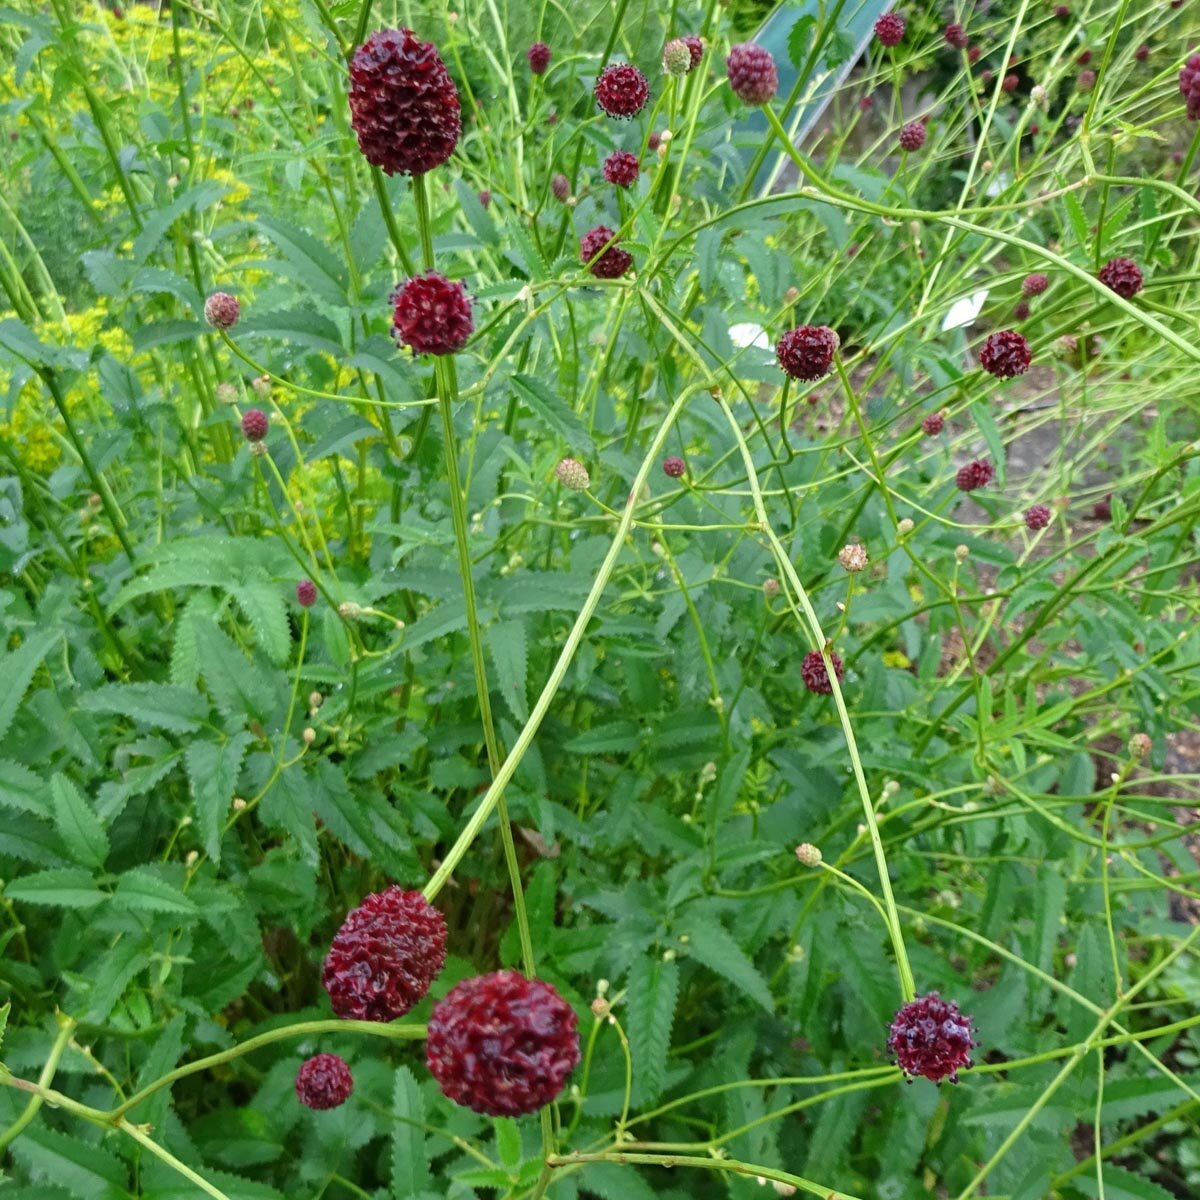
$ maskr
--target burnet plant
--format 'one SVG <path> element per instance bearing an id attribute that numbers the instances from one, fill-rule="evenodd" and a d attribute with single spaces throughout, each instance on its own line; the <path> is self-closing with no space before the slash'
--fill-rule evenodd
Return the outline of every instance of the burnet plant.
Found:
<path id="1" fill-rule="evenodd" d="M 173 420 L 170 452 L 136 403 L 127 412 L 130 442 L 160 454 L 198 499 L 169 505 L 172 539 L 157 535 L 137 479 L 101 448 L 110 413 L 74 411 L 67 389 L 90 367 L 39 337 L 53 275 L 30 288 L 10 255 L 5 348 L 48 395 L 74 458 L 51 488 L 9 447 L 34 529 L 60 532 L 49 498 L 87 487 L 87 539 L 63 538 L 62 575 L 81 583 L 72 623 L 38 631 L 30 617 L 50 586 L 26 567 L 10 655 L 19 693 L 2 714 L 33 743 L 5 763 L 1 799 L 37 832 L 3 843 L 15 1021 L 3 1082 L 16 1195 L 473 1195 L 795 1194 L 1166 1194 L 1190 1167 L 1180 1154 L 1164 1174 L 1137 1158 L 1193 1121 L 1196 1017 L 1175 1007 L 1195 987 L 1194 931 L 1167 902 L 1193 898 L 1184 823 L 1155 799 L 1154 749 L 1196 710 L 1184 575 L 1195 562 L 1194 410 L 1174 383 L 1200 356 L 1179 306 L 1138 296 L 1173 286 L 1199 208 L 1179 182 L 1117 173 L 1148 112 L 1192 120 L 1195 70 L 1162 17 L 1091 4 L 1078 18 L 1108 29 L 1085 102 L 1064 101 L 1043 136 L 1040 100 L 1010 111 L 1014 58 L 1055 86 L 1088 25 L 1020 3 L 1012 23 L 916 10 L 880 18 L 872 79 L 899 85 L 905 57 L 954 54 L 954 82 L 937 125 L 904 118 L 897 88 L 887 126 L 848 172 L 857 104 L 803 152 L 791 144 L 776 62 L 764 47 L 731 38 L 719 5 L 695 13 L 697 34 L 667 27 L 642 66 L 612 59 L 633 4 L 621 3 L 606 47 L 589 26 L 519 49 L 492 8 L 499 49 L 464 67 L 477 14 L 420 13 L 444 38 L 395 23 L 368 35 L 374 5 L 279 13 L 283 33 L 308 32 L 322 71 L 285 54 L 296 97 L 281 113 L 314 121 L 312 82 L 328 83 L 335 126 L 366 163 L 314 164 L 347 257 L 342 264 L 308 231 L 269 223 L 284 275 L 317 286 L 309 314 L 273 324 L 266 280 L 234 296 L 232 263 L 164 252 L 199 323 L 134 344 L 127 370 L 194 388 L 195 417 Z M 69 63 L 138 234 L 199 218 L 199 199 L 146 218 L 156 198 L 112 144 L 119 115 L 80 75 L 91 42 L 62 4 L 32 29 Z M 230 14 L 169 5 L 173 73 L 188 171 L 199 149 L 181 50 L 193 18 L 266 77 Z M 941 319 L 962 290 L 983 282 L 1010 305 L 964 336 Z M 122 274 L 121 244 L 93 265 L 93 286 L 125 303 L 164 279 Z M 1042 426 L 1049 396 L 1059 461 L 1021 475 L 1014 450 Z M 830 22 L 798 23 L 790 52 L 802 68 L 836 56 Z M 1074 525 L 1105 465 L 1126 493 L 1098 528 Z M 1168 60 L 1120 110 L 1117 97 L 1149 36 Z M 755 194 L 764 149 L 798 173 L 794 190 Z M 924 204 L 941 159 L 966 177 L 951 204 Z M 86 720 L 73 738 L 48 732 L 65 688 Z M 768 124 L 745 163 L 730 151 L 753 108 Z M 1092 1124 L 1094 1143 L 1073 1153 L 1051 1113 Z M 1135 430 L 1147 461 L 1109 460 L 1103 443 Z M 484 81 L 507 95 L 501 132 L 489 127 Z M 1104 87 L 1128 129 L 1100 133 Z M 244 451 L 214 398 L 228 384 Z M 138 644 L 162 624 L 175 628 L 161 655 Z M 735 343 L 723 302 L 756 321 Z"/>

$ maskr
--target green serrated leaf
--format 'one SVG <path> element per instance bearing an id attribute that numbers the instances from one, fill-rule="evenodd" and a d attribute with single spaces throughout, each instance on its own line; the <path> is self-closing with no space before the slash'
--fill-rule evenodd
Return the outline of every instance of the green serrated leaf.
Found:
<path id="1" fill-rule="evenodd" d="M 431 1180 L 427 1150 L 422 1126 L 425 1120 L 424 1100 L 415 1077 L 409 1067 L 399 1067 L 396 1072 L 393 1089 L 393 1115 L 395 1122 L 392 1133 L 391 1164 L 391 1200 L 412 1200 L 430 1185 Z"/>
<path id="2" fill-rule="evenodd" d="M 283 665 L 289 657 L 291 644 L 291 634 L 283 592 L 277 584 L 264 582 L 252 582 L 242 584 L 230 589 L 232 596 L 253 628 L 259 644 L 271 661 L 277 665 Z"/>
<path id="3" fill-rule="evenodd" d="M 594 453 L 594 443 L 582 421 L 569 405 L 538 380 L 523 374 L 515 374 L 510 378 L 514 388 L 524 403 L 538 420 L 559 436 L 565 451 L 590 454 Z"/>
<path id="4" fill-rule="evenodd" d="M 190 916 L 199 915 L 195 904 L 178 888 L 155 875 L 149 867 L 138 867 L 124 873 L 119 879 L 113 898 L 114 904 L 127 909 Z"/>
<path id="5" fill-rule="evenodd" d="M 197 639 L 201 657 L 203 679 L 218 708 L 229 720 L 252 720 L 265 721 L 271 704 L 271 695 L 266 683 L 231 638 L 213 621 L 198 623 Z"/>
<path id="6" fill-rule="evenodd" d="M 0 759 L 0 805 L 18 811 L 46 818 L 50 817 L 50 809 L 43 797 L 47 787 L 42 779 L 22 764 L 8 760 Z"/>
<path id="7" fill-rule="evenodd" d="M 142 682 L 126 684 L 109 684 L 80 696 L 79 707 L 85 711 L 121 715 L 153 728 L 159 728 L 180 733 L 195 732 L 208 712 L 202 696 L 196 691 L 162 683 Z"/>
<path id="8" fill-rule="evenodd" d="M 10 1153 L 35 1179 L 49 1181 L 63 1188 L 79 1200 L 124 1200 L 129 1194 L 126 1189 L 127 1175 L 124 1166 L 116 1156 L 96 1146 L 92 1146 L 39 1123 L 32 1126 L 10 1147 Z"/>
<path id="9" fill-rule="evenodd" d="M 0 740 L 6 734 L 35 672 L 51 649 L 62 635 L 57 628 L 34 633 L 14 650 L 0 654 L 0 677 L 4 682 L 3 690 L 0 694 Z"/>
<path id="10" fill-rule="evenodd" d="M 774 1012 L 774 1001 L 764 978 L 735 940 L 718 921 L 692 915 L 683 925 L 690 936 L 687 948 L 690 955 L 709 969 L 721 975 L 769 1013 Z"/>
<path id="11" fill-rule="evenodd" d="M 526 629 L 523 621 L 515 620 L 491 625 L 486 634 L 488 649 L 496 669 L 496 685 L 515 718 L 522 723 L 529 717 L 527 686 L 528 655 Z"/>
<path id="12" fill-rule="evenodd" d="M 645 1103 L 654 1101 L 662 1091 L 678 992 L 678 964 L 653 955 L 644 955 L 634 963 L 630 973 L 626 1001 L 628 1013 L 627 1029 L 634 1068 L 634 1078 L 640 1100 Z"/>
<path id="13" fill-rule="evenodd" d="M 61 774 L 52 776 L 50 788 L 55 825 L 71 857 L 82 866 L 97 868 L 103 865 L 109 851 L 108 839 L 100 819 L 84 799 L 71 781 Z"/>
<path id="14" fill-rule="evenodd" d="M 108 899 L 108 895 L 97 887 L 90 872 L 81 868 L 62 868 L 52 868 L 16 879 L 6 884 L 5 893 L 9 899 L 29 903 L 57 907 L 87 909 Z"/>
<path id="15" fill-rule="evenodd" d="M 242 731 L 222 743 L 207 741 L 191 741 L 185 755 L 185 763 L 196 813 L 197 823 L 206 852 L 215 863 L 220 863 L 220 837 L 224 819 L 232 801 L 245 754 L 253 739 L 248 732 Z"/>

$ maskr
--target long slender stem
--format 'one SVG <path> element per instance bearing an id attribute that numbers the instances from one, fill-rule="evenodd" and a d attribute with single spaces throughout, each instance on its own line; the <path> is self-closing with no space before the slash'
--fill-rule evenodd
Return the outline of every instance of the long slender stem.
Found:
<path id="1" fill-rule="evenodd" d="M 38 1088 L 47 1090 L 52 1083 L 62 1056 L 76 1028 L 75 1020 L 63 1018 L 59 1030 L 38 1080 Z M 44 1101 L 44 1096 L 35 1092 L 30 1098 L 24 1110 L 10 1126 L 0 1133 L 0 1153 L 18 1137 L 36 1116 Z"/>

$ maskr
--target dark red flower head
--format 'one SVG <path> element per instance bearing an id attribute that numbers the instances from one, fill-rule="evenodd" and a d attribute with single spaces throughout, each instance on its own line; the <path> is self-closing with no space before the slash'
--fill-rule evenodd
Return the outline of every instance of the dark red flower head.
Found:
<path id="1" fill-rule="evenodd" d="M 922 121 L 913 121 L 904 125 L 899 134 L 898 141 L 901 151 L 912 152 L 919 150 L 924 144 L 926 139 L 926 129 Z"/>
<path id="2" fill-rule="evenodd" d="M 801 668 L 802 679 L 808 691 L 817 694 L 832 695 L 832 686 L 824 660 L 820 652 L 815 650 L 807 653 L 803 660 Z M 829 655 L 837 679 L 840 683 L 844 676 L 844 664 L 838 655 L 830 649 Z"/>
<path id="3" fill-rule="evenodd" d="M 973 1035 L 972 1018 L 963 1014 L 954 1002 L 941 1000 L 937 992 L 931 992 L 904 1005 L 897 1013 L 890 1027 L 888 1047 L 895 1056 L 898 1064 L 908 1077 L 922 1076 L 935 1082 L 948 1078 L 956 1083 L 958 1069 L 971 1066 L 970 1051 L 976 1044 Z"/>
<path id="4" fill-rule="evenodd" d="M 648 101 L 649 87 L 647 79 L 639 69 L 629 64 L 613 64 L 604 68 L 595 82 L 595 94 L 598 105 L 608 116 L 623 119 L 631 118 L 639 113 Z"/>
<path id="5" fill-rule="evenodd" d="M 662 461 L 662 469 L 664 474 L 671 478 L 680 478 L 686 473 L 686 465 L 683 459 L 677 456 L 669 456 Z"/>
<path id="6" fill-rule="evenodd" d="M 244 437 L 248 442 L 255 443 L 262 442 L 266 437 L 269 427 L 269 419 L 261 409 L 253 408 L 246 411 L 242 418 L 241 424 Z"/>
<path id="7" fill-rule="evenodd" d="M 1049 283 L 1048 277 L 1044 274 L 1038 273 L 1031 273 L 1024 278 L 1021 286 L 1022 294 L 1027 297 L 1032 297 L 1043 294 L 1047 290 Z"/>
<path id="8" fill-rule="evenodd" d="M 1070 16 L 1070 9 L 1068 5 L 1064 4 L 1055 5 L 1054 15 L 1059 19 L 1068 19 Z"/>
<path id="9" fill-rule="evenodd" d="M 946 25 L 942 36 L 948 45 L 956 49 L 966 49 L 968 42 L 967 36 L 962 25 L 958 23 L 951 23 Z"/>
<path id="10" fill-rule="evenodd" d="M 1109 493 L 1094 505 L 1092 511 L 1092 518 L 1099 520 L 1111 520 L 1112 516 L 1112 493 Z"/>
<path id="11" fill-rule="evenodd" d="M 580 1057 L 576 1013 L 550 984 L 510 971 L 501 971 L 460 982 L 434 1009 L 429 1022 L 426 1049 L 427 1066 L 445 1094 L 452 1101 L 485 1115 L 514 1117 L 533 1113 L 557 1098 Z"/>
<path id="12" fill-rule="evenodd" d="M 704 43 L 701 37 L 693 34 L 682 36 L 680 40 L 687 46 L 690 56 L 690 70 L 694 70 L 699 65 L 704 53 Z"/>
<path id="13" fill-rule="evenodd" d="M 208 295 L 204 305 L 204 317 L 209 325 L 220 330 L 228 330 L 236 325 L 240 316 L 240 306 L 237 298 L 228 293 L 219 291 Z"/>
<path id="14" fill-rule="evenodd" d="M 1028 319 L 1031 311 L 1028 301 L 1022 300 L 1014 307 L 1013 318 L 1019 322 Z"/>
<path id="15" fill-rule="evenodd" d="M 370 894 L 348 915 L 333 940 L 323 968 L 322 981 L 331 999 L 333 1010 L 339 1017 L 384 1022 L 391 1021 L 411 1010 L 423 997 L 445 963 L 446 926 L 441 913 L 430 905 L 419 891 L 405 891 L 393 884 L 382 892 Z"/>
<path id="16" fill-rule="evenodd" d="M 786 331 L 779 340 L 776 347 L 777 358 L 780 366 L 790 378 L 813 382 L 825 376 L 831 368 L 834 356 L 840 343 L 837 333 L 831 328 L 823 326 L 802 326 Z"/>
<path id="17" fill-rule="evenodd" d="M 1037 531 L 1047 527 L 1052 517 L 1051 509 L 1044 505 L 1037 504 L 1030 507 L 1024 514 L 1024 521 L 1027 528 L 1031 531 Z"/>
<path id="18" fill-rule="evenodd" d="M 936 436 L 940 434 L 944 428 L 945 420 L 944 416 L 940 411 L 927 415 L 922 422 L 922 430 L 928 436 Z"/>
<path id="19" fill-rule="evenodd" d="M 356 50 L 351 60 L 349 98 L 351 122 L 364 157 L 387 174 L 424 174 L 447 161 L 457 145 L 461 130 L 460 105 L 457 90 L 434 44 L 420 41 L 410 29 L 378 31 Z"/>
<path id="20" fill-rule="evenodd" d="M 342 1058 L 334 1054 L 322 1053 L 310 1058 L 302 1064 L 296 1076 L 295 1088 L 298 1099 L 308 1108 L 316 1110 L 326 1110 L 338 1107 L 348 1099 L 353 1089 L 353 1079 L 350 1069 Z"/>
<path id="21" fill-rule="evenodd" d="M 614 232 L 608 227 L 599 225 L 585 233 L 580 242 L 580 261 L 586 264 L 591 263 L 590 270 L 596 278 L 613 279 L 622 277 L 632 264 L 632 256 L 614 243 L 601 253 L 602 248 L 614 238 Z"/>
<path id="22" fill-rule="evenodd" d="M 566 175 L 561 173 L 557 173 L 552 177 L 551 184 L 551 190 L 554 195 L 560 202 L 564 202 L 569 198 L 571 191 L 570 181 Z"/>
<path id="23" fill-rule="evenodd" d="M 1135 52 L 1135 59 L 1140 62 L 1148 59 L 1150 52 L 1150 46 L 1144 43 L 1139 46 Z"/>
<path id="24" fill-rule="evenodd" d="M 1002 90 L 1006 93 L 1011 93 L 1015 91 L 1019 85 L 1019 78 L 1017 74 L 1013 73 L 1007 73 L 1002 80 Z"/>
<path id="25" fill-rule="evenodd" d="M 1134 261 L 1125 257 L 1114 257 L 1100 269 L 1097 276 L 1100 281 L 1117 294 L 1126 299 L 1130 299 L 1143 289 L 1143 273 Z"/>
<path id="26" fill-rule="evenodd" d="M 1189 57 L 1180 72 L 1179 81 L 1179 88 L 1186 101 L 1188 118 L 1192 120 L 1200 120 L 1200 53 Z"/>
<path id="27" fill-rule="evenodd" d="M 616 150 L 609 154 L 603 162 L 603 173 L 606 180 L 616 186 L 626 188 L 636 182 L 639 174 L 639 163 L 636 155 L 628 151 L 622 150 Z"/>
<path id="28" fill-rule="evenodd" d="M 296 583 L 295 592 L 297 602 L 301 607 L 308 608 L 313 606 L 318 598 L 318 590 L 314 582 L 309 579 L 302 579 Z"/>
<path id="29" fill-rule="evenodd" d="M 764 47 L 753 42 L 746 42 L 732 47 L 726 59 L 726 68 L 729 84 L 735 95 L 745 103 L 756 106 L 765 104 L 773 98 L 778 88 L 778 75 L 776 65 L 770 52 Z"/>
<path id="30" fill-rule="evenodd" d="M 1096 78 L 1096 72 L 1090 69 L 1085 69 L 1078 74 L 1077 85 L 1080 90 L 1086 92 L 1092 90 L 1095 84 Z"/>
<path id="31" fill-rule="evenodd" d="M 879 17 L 874 25 L 874 32 L 877 39 L 881 44 L 887 47 L 893 47 L 899 44 L 903 39 L 906 27 L 906 22 L 904 17 L 898 13 L 890 12 Z"/>
<path id="32" fill-rule="evenodd" d="M 1031 350 L 1027 339 L 1017 331 L 1001 330 L 993 333 L 986 339 L 980 351 L 980 363 L 985 371 L 1000 379 L 1007 379 L 1026 373 L 1032 361 Z"/>
<path id="33" fill-rule="evenodd" d="M 463 285 L 449 280 L 437 272 L 430 271 L 424 275 L 411 278 L 394 291 L 390 299 L 394 309 L 392 332 L 397 341 L 410 347 L 414 353 L 444 355 L 456 352 L 465 345 L 474 329 L 470 300 Z"/>
<path id="34" fill-rule="evenodd" d="M 955 481 L 958 489 L 964 492 L 968 492 L 985 487 L 994 480 L 995 470 L 991 463 L 985 460 L 975 460 L 960 468 L 957 473 Z"/>
<path id="35" fill-rule="evenodd" d="M 551 60 L 551 51 L 548 45 L 542 42 L 536 42 L 528 48 L 527 55 L 530 71 L 535 75 L 542 75 L 547 70 Z"/>

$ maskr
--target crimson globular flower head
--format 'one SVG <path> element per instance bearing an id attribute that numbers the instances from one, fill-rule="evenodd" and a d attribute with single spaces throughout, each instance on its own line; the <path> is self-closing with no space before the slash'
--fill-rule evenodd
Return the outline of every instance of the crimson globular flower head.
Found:
<path id="1" fill-rule="evenodd" d="M 1011 330 L 999 330 L 988 336 L 980 350 L 980 363 L 985 371 L 1000 379 L 1008 379 L 1025 373 L 1031 364 L 1032 356 L 1028 341 L 1021 333 Z"/>
<path id="2" fill-rule="evenodd" d="M 632 264 L 632 256 L 614 243 L 601 253 L 602 249 L 613 240 L 615 235 L 613 230 L 601 224 L 585 233 L 580 242 L 580 251 L 581 263 L 591 264 L 589 269 L 596 278 L 613 279 L 622 277 Z"/>
<path id="3" fill-rule="evenodd" d="M 1021 286 L 1022 294 L 1027 297 L 1032 297 L 1043 294 L 1049 286 L 1049 279 L 1045 274 L 1037 273 L 1031 273 L 1024 278 Z"/>
<path id="4" fill-rule="evenodd" d="M 972 1018 L 962 1013 L 955 1002 L 942 1000 L 937 992 L 931 992 L 907 1003 L 897 1012 L 890 1027 L 888 1045 L 899 1066 L 909 1078 L 921 1076 L 937 1083 L 947 1078 L 956 1083 L 958 1070 L 971 1065 L 970 1053 L 975 1044 Z"/>
<path id="5" fill-rule="evenodd" d="M 561 173 L 557 173 L 552 177 L 551 184 L 551 190 L 556 199 L 565 203 L 571 194 L 571 188 L 570 181 L 566 175 Z"/>
<path id="6" fill-rule="evenodd" d="M 534 42 L 527 51 L 527 57 L 531 73 L 538 75 L 544 74 L 548 68 L 551 60 L 551 51 L 548 45 L 542 42 Z"/>
<path id="7" fill-rule="evenodd" d="M 446 925 L 441 913 L 430 905 L 421 893 L 393 885 L 381 892 L 368 895 L 346 918 L 333 940 L 323 968 L 322 981 L 338 1017 L 384 1022 L 391 1021 L 412 1009 L 423 997 L 445 963 Z"/>
<path id="8" fill-rule="evenodd" d="M 218 330 L 229 330 L 237 324 L 240 316 L 240 306 L 237 298 L 226 292 L 219 291 L 208 295 L 204 305 L 204 316 L 207 323 Z"/>
<path id="9" fill-rule="evenodd" d="M 461 131 L 460 104 L 456 87 L 433 43 L 424 43 L 409 28 L 376 32 L 354 52 L 350 65 L 349 103 L 352 123 L 363 156 L 387 174 L 422 175 L 447 161 L 457 145 Z"/>
<path id="10" fill-rule="evenodd" d="M 807 653 L 803 660 L 801 668 L 802 679 L 808 691 L 815 694 L 830 695 L 833 689 L 824 659 L 820 652 L 815 650 Z M 840 657 L 830 649 L 829 656 L 837 679 L 840 683 L 844 676 L 844 665 Z"/>
<path id="11" fill-rule="evenodd" d="M 922 422 L 922 430 L 928 436 L 936 436 L 940 434 L 944 428 L 945 420 L 944 415 L 940 412 L 936 412 L 926 416 Z"/>
<path id="12" fill-rule="evenodd" d="M 1179 82 L 1179 88 L 1186 101 L 1187 111 L 1187 117 L 1192 120 L 1200 120 L 1200 54 L 1196 54 L 1189 57 L 1180 71 Z"/>
<path id="13" fill-rule="evenodd" d="M 538 979 L 529 979 L 514 971 L 502 971 L 462 981 L 434 1009 L 428 1025 L 426 1065 L 448 1099 L 485 1115 L 515 1117 L 533 1113 L 558 1097 L 580 1058 L 576 1013 L 550 984 Z"/>
<path id="14" fill-rule="evenodd" d="M 986 460 L 975 460 L 960 468 L 956 474 L 955 482 L 958 489 L 964 492 L 969 492 L 985 487 L 993 481 L 995 474 L 995 470 L 991 463 Z"/>
<path id="15" fill-rule="evenodd" d="M 295 586 L 295 592 L 297 603 L 304 608 L 312 607 L 318 599 L 318 590 L 314 582 L 309 579 L 300 579 Z"/>
<path id="16" fill-rule="evenodd" d="M 620 119 L 629 119 L 638 114 L 646 104 L 649 97 L 649 84 L 643 73 L 637 68 L 629 64 L 613 64 L 604 68 L 595 82 L 595 94 L 598 105 L 608 116 Z"/>
<path id="17" fill-rule="evenodd" d="M 686 473 L 686 464 L 684 460 L 677 456 L 669 456 L 662 461 L 662 469 L 664 474 L 673 479 L 681 478 Z"/>
<path id="18" fill-rule="evenodd" d="M 328 1110 L 339 1106 L 347 1100 L 353 1089 L 353 1078 L 349 1067 L 341 1057 L 324 1052 L 310 1058 L 302 1064 L 296 1076 L 295 1091 L 301 1103 L 312 1110 Z"/>
<path id="19" fill-rule="evenodd" d="M 639 173 L 639 163 L 636 155 L 628 151 L 622 150 L 616 150 L 609 154 L 603 162 L 603 173 L 606 180 L 616 186 L 627 188 L 637 181 Z"/>
<path id="20" fill-rule="evenodd" d="M 253 408 L 246 411 L 242 418 L 241 424 L 244 437 L 249 443 L 261 443 L 265 438 L 269 429 L 269 419 L 261 409 Z"/>
<path id="21" fill-rule="evenodd" d="M 925 143 L 927 130 L 921 121 L 913 121 L 904 125 L 898 136 L 898 143 L 901 149 L 906 152 L 913 152 L 919 150 Z"/>
<path id="22" fill-rule="evenodd" d="M 1052 517 L 1051 511 L 1046 505 L 1036 504 L 1025 511 L 1024 520 L 1026 527 L 1031 531 L 1037 531 L 1047 527 Z"/>
<path id="23" fill-rule="evenodd" d="M 690 58 L 690 69 L 694 70 L 701 62 L 705 47 L 703 39 L 696 34 L 682 35 L 681 41 L 688 47 Z"/>
<path id="24" fill-rule="evenodd" d="M 431 270 L 424 275 L 409 279 L 392 293 L 393 317 L 392 332 L 397 341 L 408 346 L 417 354 L 447 355 L 456 352 L 465 345 L 474 329 L 470 300 L 462 283 L 454 282 Z"/>
<path id="25" fill-rule="evenodd" d="M 1141 270 L 1133 260 L 1125 257 L 1113 257 L 1098 271 L 1097 278 L 1115 293 L 1125 299 L 1130 299 L 1143 289 L 1144 279 Z"/>
<path id="26" fill-rule="evenodd" d="M 901 14 L 890 12 L 884 14 L 878 18 L 874 25 L 874 32 L 877 39 L 881 44 L 889 48 L 898 45 L 903 39 L 906 28 L 906 20 Z"/>
<path id="27" fill-rule="evenodd" d="M 776 352 L 779 365 L 790 378 L 806 381 L 815 381 L 825 376 L 832 367 L 834 357 L 841 340 L 832 328 L 824 326 L 801 326 L 784 332 L 777 344 Z"/>
<path id="28" fill-rule="evenodd" d="M 778 88 L 778 72 L 772 55 L 766 48 L 753 42 L 746 42 L 732 47 L 726 59 L 726 68 L 729 84 L 735 95 L 745 103 L 756 106 L 764 105 L 774 97 Z"/>
<path id="29" fill-rule="evenodd" d="M 953 22 L 946 25 L 943 32 L 943 37 L 946 44 L 956 49 L 965 49 L 968 44 L 966 32 L 961 24 Z"/>

